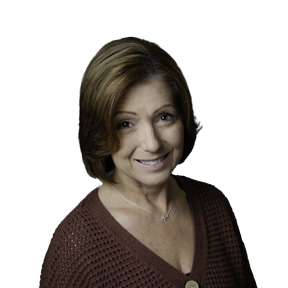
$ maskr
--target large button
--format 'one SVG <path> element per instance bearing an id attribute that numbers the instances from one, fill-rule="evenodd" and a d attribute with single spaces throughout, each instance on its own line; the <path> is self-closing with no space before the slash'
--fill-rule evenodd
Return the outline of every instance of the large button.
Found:
<path id="1" fill-rule="evenodd" d="M 185 286 L 185 288 L 199 288 L 199 287 L 198 283 L 192 280 L 188 282 L 187 282 Z"/>

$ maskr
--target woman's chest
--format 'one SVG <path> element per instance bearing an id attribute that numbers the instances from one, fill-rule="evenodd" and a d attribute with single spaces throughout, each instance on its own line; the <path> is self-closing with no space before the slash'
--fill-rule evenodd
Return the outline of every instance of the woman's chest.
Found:
<path id="1" fill-rule="evenodd" d="M 129 232 L 152 252 L 161 258 L 175 268 L 183 273 L 190 273 L 193 263 L 195 247 L 195 233 L 192 219 L 190 218 L 181 221 L 177 221 L 170 219 L 166 221 L 159 221 L 150 225 L 138 225 L 138 227 L 130 227 L 126 228 Z"/>

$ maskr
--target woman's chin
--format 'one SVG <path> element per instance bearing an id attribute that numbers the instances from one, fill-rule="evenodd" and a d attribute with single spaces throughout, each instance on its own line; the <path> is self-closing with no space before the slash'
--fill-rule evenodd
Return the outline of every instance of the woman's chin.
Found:
<path id="1" fill-rule="evenodd" d="M 140 173 L 126 174 L 117 173 L 117 170 L 112 176 L 112 178 L 115 182 L 124 184 L 128 183 L 132 184 L 136 186 L 142 186 L 153 187 L 157 186 L 162 185 L 168 182 L 171 176 L 172 171 L 168 170 L 168 169 L 164 171 L 158 172 L 158 173 L 154 171 L 149 173 Z"/>

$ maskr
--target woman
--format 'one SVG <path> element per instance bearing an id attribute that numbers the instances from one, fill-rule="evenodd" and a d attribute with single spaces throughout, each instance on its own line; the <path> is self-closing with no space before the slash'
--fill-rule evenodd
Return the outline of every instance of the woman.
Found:
<path id="1" fill-rule="evenodd" d="M 195 121 L 189 89 L 181 71 L 174 60 L 156 44 L 135 38 L 125 38 L 107 43 L 91 61 L 83 77 L 80 96 L 80 119 L 79 140 L 84 163 L 89 175 L 101 180 L 103 185 L 90 193 L 65 219 L 56 230 L 46 255 L 42 270 L 40 287 L 233 287 L 256 287 L 242 240 L 231 208 L 226 198 L 214 186 L 187 178 L 172 175 L 174 168 L 185 160 L 192 150 L 200 125 Z"/>

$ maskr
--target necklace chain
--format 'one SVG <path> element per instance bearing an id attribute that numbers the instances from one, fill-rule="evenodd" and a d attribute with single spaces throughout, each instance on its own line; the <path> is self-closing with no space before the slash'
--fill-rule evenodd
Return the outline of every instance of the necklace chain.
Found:
<path id="1" fill-rule="evenodd" d="M 135 206 L 152 214 L 157 217 L 161 218 L 164 221 L 166 221 L 169 216 L 169 215 L 171 211 L 173 202 L 172 201 L 172 194 L 171 190 L 170 193 L 171 203 L 167 214 L 165 217 L 164 215 L 160 216 L 147 209 L 140 206 L 132 202 L 123 196 L 114 186 L 113 184 L 112 186 L 119 195 L 125 200 L 129 203 Z"/>

